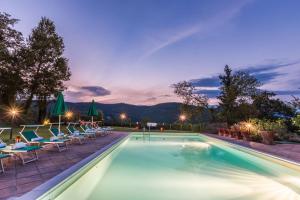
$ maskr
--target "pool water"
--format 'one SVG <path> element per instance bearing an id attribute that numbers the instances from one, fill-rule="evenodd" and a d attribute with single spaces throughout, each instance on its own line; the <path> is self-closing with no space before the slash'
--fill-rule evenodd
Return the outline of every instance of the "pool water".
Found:
<path id="1" fill-rule="evenodd" d="M 107 156 L 90 169 L 90 170 L 65 189 L 54 199 L 59 199 L 63 200 L 68 199 L 73 200 L 77 199 L 108 200 L 204 200 L 232 200 L 236 199 L 285 200 L 300 199 L 300 173 L 296 169 L 287 167 L 276 162 L 256 156 L 252 154 L 233 148 L 229 145 L 204 136 L 168 136 L 154 135 L 148 136 L 136 135 L 132 135 L 124 142 Z"/>

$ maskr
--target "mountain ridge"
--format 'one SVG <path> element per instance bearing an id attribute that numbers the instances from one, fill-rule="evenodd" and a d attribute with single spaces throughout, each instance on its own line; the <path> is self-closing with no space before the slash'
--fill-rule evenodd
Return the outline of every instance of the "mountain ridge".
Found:
<path id="1" fill-rule="evenodd" d="M 124 103 L 107 104 L 103 103 L 95 102 L 96 108 L 97 110 L 101 110 L 104 114 L 104 120 L 113 120 L 118 121 L 121 113 L 125 113 L 129 119 L 133 122 L 139 122 L 144 120 L 149 121 L 164 123 L 171 123 L 178 120 L 178 116 L 180 115 L 180 107 L 181 103 L 175 102 L 160 103 L 153 105 L 136 105 Z M 80 113 L 81 116 L 86 116 L 90 103 L 91 102 L 66 102 L 69 109 L 76 113 Z"/>

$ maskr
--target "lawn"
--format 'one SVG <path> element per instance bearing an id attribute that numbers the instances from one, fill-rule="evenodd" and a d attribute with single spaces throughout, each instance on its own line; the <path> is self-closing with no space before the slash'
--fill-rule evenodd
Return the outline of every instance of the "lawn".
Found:
<path id="1" fill-rule="evenodd" d="M 13 143 L 16 136 L 20 134 L 19 133 L 22 127 L 17 127 L 13 128 L 13 140 L 11 141 L 9 140 L 10 132 L 9 130 L 5 130 L 0 136 L 3 141 L 7 143 Z M 49 126 L 43 126 L 45 127 L 40 127 L 38 130 L 38 135 L 45 138 L 49 138 L 53 135 L 49 132 Z M 131 132 L 141 132 L 144 130 L 140 129 L 133 128 L 127 127 L 123 127 L 115 126 L 117 127 L 113 127 L 114 131 Z M 164 133 L 193 133 L 190 131 L 170 130 L 169 130 L 164 130 Z M 61 128 L 62 132 L 67 133 L 69 133 L 68 132 L 65 125 L 62 125 Z M 160 130 L 151 129 L 151 132 L 160 132 Z M 81 131 L 80 127 L 77 127 L 77 129 Z M 144 131 L 148 132 L 148 128 Z M 26 129 L 26 130 L 30 130 L 29 129 L 30 128 Z M 30 129 L 31 130 L 33 130 L 34 129 Z"/>

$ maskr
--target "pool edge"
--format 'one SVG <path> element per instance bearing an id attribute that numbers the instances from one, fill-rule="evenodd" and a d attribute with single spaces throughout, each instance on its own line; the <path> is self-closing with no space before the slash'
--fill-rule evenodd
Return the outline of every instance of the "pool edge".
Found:
<path id="1" fill-rule="evenodd" d="M 207 135 L 204 133 L 199 133 L 200 136 L 204 136 L 212 139 L 217 141 L 228 145 L 237 150 L 239 150 L 261 158 L 264 159 L 269 160 L 273 162 L 275 162 L 286 167 L 291 168 L 295 170 L 300 171 L 300 163 L 295 161 L 283 158 L 279 156 L 273 155 L 269 153 L 264 152 L 254 149 L 237 144 L 233 143 L 217 138 L 213 137 L 214 136 Z"/>
<path id="2" fill-rule="evenodd" d="M 103 147 L 87 157 L 65 170 L 58 174 L 32 190 L 19 197 L 12 197 L 8 199 L 11 200 L 26 200 L 39 199 L 43 197 L 45 195 L 53 190 L 60 185 L 65 183 L 72 175 L 74 175 L 93 161 L 98 158 L 102 159 L 107 155 L 104 155 L 105 152 L 112 151 L 115 149 L 130 137 L 131 133 L 128 133 L 128 135 L 119 138 Z M 103 156 L 103 158 L 100 157 Z"/>

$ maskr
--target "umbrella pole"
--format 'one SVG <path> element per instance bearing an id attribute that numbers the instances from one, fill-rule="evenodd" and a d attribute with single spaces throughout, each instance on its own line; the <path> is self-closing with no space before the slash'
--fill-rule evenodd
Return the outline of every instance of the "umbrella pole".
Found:
<path id="1" fill-rule="evenodd" d="M 59 133 L 59 135 L 61 131 L 60 130 L 61 117 L 61 115 L 59 115 L 59 126 L 58 124 Z"/>
<path id="2" fill-rule="evenodd" d="M 92 126 L 93 124 L 93 115 L 92 117 Z"/>

